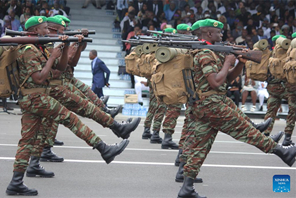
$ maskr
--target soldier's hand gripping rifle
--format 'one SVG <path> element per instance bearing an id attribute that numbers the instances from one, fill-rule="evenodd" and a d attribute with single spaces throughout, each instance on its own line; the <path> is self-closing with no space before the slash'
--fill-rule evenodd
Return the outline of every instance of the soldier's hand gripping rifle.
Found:
<path id="1" fill-rule="evenodd" d="M 26 44 L 44 44 L 52 42 L 77 42 L 80 40 L 76 37 L 69 37 L 68 39 L 64 40 L 63 40 L 59 37 L 5 37 L 3 38 L 4 37 L 0 38 L 0 44 L 9 43 Z M 83 41 L 86 42 L 92 42 L 92 38 L 84 38 Z"/>
<path id="2" fill-rule="evenodd" d="M 179 41 L 169 40 L 171 41 L 160 40 L 154 41 L 156 40 L 148 40 L 134 39 L 131 39 L 127 40 L 123 40 L 123 42 L 128 42 L 132 44 L 133 45 L 140 45 L 144 43 L 155 43 L 159 46 L 161 46 L 173 48 L 177 48 L 196 49 L 209 49 L 213 51 L 219 52 L 223 52 L 228 54 L 231 53 L 237 56 L 242 54 L 242 58 L 253 61 L 257 63 L 261 63 L 262 52 L 258 50 L 255 51 L 251 50 L 245 51 L 242 49 L 244 48 L 227 45 L 217 44 L 219 45 L 207 45 L 206 42 L 202 41 Z"/>
<path id="3" fill-rule="evenodd" d="M 34 36 L 38 35 L 38 34 L 34 32 L 20 31 L 21 32 L 17 31 L 11 30 L 10 29 L 6 29 L 5 31 L 5 35 L 14 36 L 23 36 L 36 35 Z M 48 34 L 48 36 L 53 37 L 58 37 L 60 35 L 66 35 L 71 36 L 79 34 L 84 34 L 85 36 L 83 29 L 82 30 L 72 31 L 64 31 L 63 33 L 59 34 Z M 87 35 L 86 36 L 90 34 L 94 34 L 96 33 L 95 30 L 85 30 L 87 31 Z"/>

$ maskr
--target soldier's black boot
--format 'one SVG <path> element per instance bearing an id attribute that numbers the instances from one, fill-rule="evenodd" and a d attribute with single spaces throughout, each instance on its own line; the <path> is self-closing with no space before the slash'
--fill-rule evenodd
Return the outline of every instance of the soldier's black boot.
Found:
<path id="1" fill-rule="evenodd" d="M 41 155 L 40 161 L 47 162 L 63 162 L 64 160 L 64 158 L 60 157 L 58 157 L 55 153 L 51 151 L 51 147 L 44 147 L 43 151 Z"/>
<path id="2" fill-rule="evenodd" d="M 161 147 L 163 149 L 169 149 L 169 148 L 173 149 L 177 149 L 179 148 L 177 144 L 176 143 L 172 141 L 172 135 L 168 133 L 165 133 L 164 139 L 163 139 Z"/>
<path id="3" fill-rule="evenodd" d="M 278 144 L 273 150 L 273 153 L 281 158 L 287 165 L 292 166 L 294 164 L 296 155 L 296 147 L 291 145 L 292 146 L 283 146 Z"/>
<path id="4" fill-rule="evenodd" d="M 184 180 L 184 174 L 183 176 L 184 167 L 185 163 L 184 162 L 180 162 L 179 168 L 176 175 L 175 181 L 178 182 L 183 182 Z M 195 178 L 194 181 L 194 183 L 201 183 L 203 182 L 202 178 Z"/>
<path id="5" fill-rule="evenodd" d="M 250 122 L 255 128 L 261 132 L 264 132 L 268 127 L 271 123 L 272 122 L 272 118 L 268 118 L 267 120 L 258 124 L 253 122 L 254 121 L 250 121 Z"/>
<path id="6" fill-rule="evenodd" d="M 146 127 L 145 126 L 144 131 L 142 135 L 142 139 L 150 139 L 152 135 L 150 131 L 150 128 Z"/>
<path id="7" fill-rule="evenodd" d="M 198 196 L 200 195 L 196 192 L 193 183 L 194 185 L 194 180 L 188 177 L 184 177 L 184 180 L 183 185 L 178 194 L 178 198 L 205 198 L 207 197 Z"/>
<path id="8" fill-rule="evenodd" d="M 182 149 L 179 149 L 179 151 L 175 160 L 175 166 L 179 167 L 180 161 L 180 156 L 182 153 Z"/>
<path id="9" fill-rule="evenodd" d="M 56 139 L 54 141 L 54 145 L 60 146 L 64 145 L 64 142 L 60 141 Z"/>
<path id="10" fill-rule="evenodd" d="M 13 176 L 11 181 L 8 186 L 6 192 L 7 195 L 20 195 L 33 196 L 38 195 L 38 194 L 37 190 L 33 189 L 29 189 L 24 183 L 23 185 L 23 181 L 24 173 L 22 172 L 13 172 Z"/>
<path id="11" fill-rule="evenodd" d="M 100 152 L 102 157 L 105 161 L 108 164 L 112 162 L 114 160 L 115 156 L 119 155 L 127 146 L 129 144 L 129 140 L 125 139 L 118 144 L 110 145 L 108 145 L 102 141 L 101 141 L 94 146 L 94 149 L 96 149 Z"/>
<path id="12" fill-rule="evenodd" d="M 109 99 L 109 96 L 105 96 L 101 97 L 102 102 L 106 105 Z"/>
<path id="13" fill-rule="evenodd" d="M 279 133 L 274 135 L 266 134 L 264 132 L 264 135 L 272 139 L 276 142 L 278 143 L 284 134 L 283 130 L 282 132 L 281 130 Z"/>
<path id="14" fill-rule="evenodd" d="M 111 115 L 112 119 L 113 118 L 118 114 L 122 107 L 122 105 L 118 105 L 115 109 L 112 109 L 112 110 L 105 106 L 103 109 L 104 112 Z"/>
<path id="15" fill-rule="evenodd" d="M 285 137 L 283 142 L 282 145 L 285 146 L 294 145 L 294 144 L 291 139 L 291 134 L 289 134 L 285 133 Z"/>
<path id="16" fill-rule="evenodd" d="M 153 133 L 151 137 L 150 138 L 150 143 L 155 143 L 159 144 L 162 143 L 162 139 L 159 135 L 159 131 L 153 131 Z"/>
<path id="17" fill-rule="evenodd" d="M 43 177 L 53 177 L 55 173 L 47 171 L 41 166 L 39 162 L 40 160 L 40 158 L 39 157 L 31 156 L 31 158 L 29 166 L 27 167 L 26 176 L 29 177 L 34 177 L 38 176 Z"/>
<path id="18" fill-rule="evenodd" d="M 120 137 L 124 139 L 128 139 L 130 137 L 130 133 L 134 131 L 137 127 L 139 124 L 141 120 L 140 116 L 139 118 L 133 119 L 132 122 L 128 123 L 119 123 L 114 120 L 114 122 L 110 128 L 114 133 L 118 137 Z"/>

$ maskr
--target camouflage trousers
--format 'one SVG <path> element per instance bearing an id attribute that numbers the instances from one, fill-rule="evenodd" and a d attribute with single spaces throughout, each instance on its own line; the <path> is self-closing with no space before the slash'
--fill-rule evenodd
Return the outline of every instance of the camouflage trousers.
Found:
<path id="1" fill-rule="evenodd" d="M 90 86 L 87 85 L 81 81 L 74 77 L 73 77 L 71 81 L 71 83 L 83 93 L 88 99 L 89 100 L 93 102 L 93 104 L 94 104 L 100 108 L 101 109 L 105 108 L 105 105 L 96 94 L 92 91 Z"/>
<path id="2" fill-rule="evenodd" d="M 150 128 L 152 124 L 153 119 L 154 117 L 153 127 L 152 131 L 160 131 L 162 121 L 164 117 L 166 109 L 166 105 L 164 103 L 158 102 L 154 94 L 153 90 L 151 86 L 149 86 L 150 97 L 149 106 L 149 107 L 146 118 L 144 123 L 144 127 L 146 128 Z"/>
<path id="3" fill-rule="evenodd" d="M 95 121 L 100 124 L 104 127 L 109 127 L 113 124 L 114 120 L 109 114 L 107 114 L 98 107 L 91 102 L 86 99 L 86 98 L 75 86 L 71 84 L 68 86 L 63 86 L 61 85 L 52 87 L 49 95 L 57 100 L 68 109 L 76 113 L 81 116 L 93 119 Z M 43 145 L 39 145 L 38 148 L 33 150 L 33 155 L 38 156 L 41 149 L 41 153 L 43 148 L 44 147 L 52 147 L 54 143 L 54 140 L 57 134 L 58 126 L 58 122 L 53 121 L 49 120 L 43 120 L 42 124 L 44 124 L 46 131 L 49 131 L 46 139 Z M 48 129 L 45 127 L 51 127 Z"/>
<path id="4" fill-rule="evenodd" d="M 79 80 L 73 77 L 71 81 L 69 82 L 64 82 L 64 84 L 63 85 L 67 87 L 70 91 L 84 99 L 87 100 L 92 103 L 98 107 L 102 110 L 105 106 L 104 104 L 91 89 L 90 87 Z M 46 139 L 44 146 L 47 147 L 47 146 L 52 147 L 58 131 L 58 122 L 53 122 L 51 123 L 45 123 L 45 125 L 47 125 L 51 126 L 51 128 Z"/>
<path id="5" fill-rule="evenodd" d="M 197 102 L 192 108 L 192 114 L 194 117 L 190 119 L 195 120 L 195 131 L 190 131 L 185 140 L 183 148 L 188 155 L 186 164 L 184 167 L 184 175 L 191 178 L 196 178 L 205 159 L 210 150 L 218 132 L 219 131 L 223 132 L 238 140 L 255 146 L 266 153 L 272 152 L 272 150 L 277 144 L 271 139 L 262 134 L 259 130 L 255 129 L 250 122 L 246 120 L 241 111 L 232 100 L 225 96 L 217 95 L 212 95 L 205 99 Z"/>
<path id="6" fill-rule="evenodd" d="M 71 130 L 75 134 L 86 142 L 88 145 L 93 146 L 101 140 L 93 131 L 80 121 L 80 119 L 73 113 L 56 100 L 48 95 L 39 93 L 35 93 L 23 97 L 23 99 L 19 100 L 19 104 L 23 113 L 21 121 L 22 126 L 21 133 L 21 139 L 19 140 L 17 152 L 15 158 L 14 167 L 14 171 L 25 172 L 28 165 L 28 162 L 33 150 L 36 149 L 42 151 L 43 147 L 39 147 L 44 143 L 49 127 L 42 123 L 43 118 L 50 121 L 55 121 L 63 125 Z M 36 155 L 38 158 L 41 155 Z"/>
<path id="7" fill-rule="evenodd" d="M 285 132 L 291 134 L 294 128 L 295 124 L 295 112 L 294 108 L 290 108 L 291 107 L 293 106 L 293 97 L 289 99 L 289 93 L 288 93 L 286 88 L 283 84 L 279 83 L 277 84 L 268 84 L 267 89 L 269 93 L 269 97 L 267 101 L 267 111 L 264 120 L 271 118 L 273 119 L 272 123 L 269 126 L 264 132 L 266 134 L 270 134 L 273 128 L 275 120 L 278 110 L 279 109 L 281 105 L 282 99 L 286 99 L 287 100 L 289 105 L 289 110 L 286 123 Z"/>
<path id="8" fill-rule="evenodd" d="M 178 104 L 176 105 L 167 105 L 167 110 L 166 112 L 164 121 L 162 125 L 162 129 L 164 133 L 174 134 L 174 130 L 177 123 L 177 120 L 180 115 L 182 106 L 182 104 Z"/>
<path id="9" fill-rule="evenodd" d="M 185 117 L 182 131 L 179 143 L 179 148 L 184 150 L 183 151 L 182 155 L 180 155 L 180 161 L 184 162 L 186 163 L 189 151 L 189 150 L 184 148 L 184 143 L 188 135 L 193 134 L 196 127 L 196 124 L 195 117 L 193 114 L 192 109 L 192 105 L 188 105 L 187 103 L 186 107 L 187 105 L 185 112 Z M 245 120 L 249 122 L 251 121 L 249 117 L 245 115 L 242 111 L 238 111 L 238 112 Z"/>

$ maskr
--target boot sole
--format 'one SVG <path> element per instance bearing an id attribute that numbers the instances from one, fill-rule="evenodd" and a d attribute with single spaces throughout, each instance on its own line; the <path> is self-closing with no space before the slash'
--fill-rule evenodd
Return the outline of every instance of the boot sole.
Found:
<path id="1" fill-rule="evenodd" d="M 59 144 L 54 143 L 55 146 L 63 146 L 64 144 L 65 143 Z"/>
<path id="2" fill-rule="evenodd" d="M 122 153 L 122 151 L 126 148 L 129 143 L 129 140 L 126 140 L 124 144 L 121 148 L 121 149 L 116 152 L 111 158 L 105 160 L 107 164 L 111 163 L 115 158 L 115 157 L 121 153 Z"/>
<path id="3" fill-rule="evenodd" d="M 150 139 L 151 137 L 152 136 L 148 137 L 143 137 L 142 135 L 142 139 Z"/>
<path id="4" fill-rule="evenodd" d="M 20 195 L 29 196 L 33 196 L 38 195 L 38 192 L 34 193 L 19 193 L 14 191 L 6 190 L 6 194 L 9 195 Z"/>
<path id="5" fill-rule="evenodd" d="M 37 176 L 44 178 L 50 178 L 54 177 L 54 173 L 53 175 L 47 175 L 49 176 L 45 175 L 41 175 L 35 174 L 26 173 L 26 176 L 29 177 L 39 177 Z"/>
<path id="6" fill-rule="evenodd" d="M 184 179 L 179 179 L 175 178 L 175 182 L 182 183 L 184 182 Z M 203 180 L 202 179 L 196 180 L 195 178 L 194 183 L 203 183 Z"/>
<path id="7" fill-rule="evenodd" d="M 178 167 L 179 167 L 180 162 L 175 162 L 175 164 L 174 165 Z"/>
<path id="8" fill-rule="evenodd" d="M 134 127 L 132 128 L 130 132 L 129 132 L 124 136 L 121 137 L 124 139 L 128 139 L 129 138 L 131 133 L 137 128 L 141 120 L 141 118 L 137 118 L 135 123 L 136 123 Z"/>
<path id="9" fill-rule="evenodd" d="M 161 148 L 164 149 L 175 149 L 173 150 L 178 149 L 180 148 L 178 147 L 164 146 L 162 144 Z"/>
<path id="10" fill-rule="evenodd" d="M 40 158 L 40 161 L 45 162 L 63 162 L 64 160 L 65 159 L 61 160 L 56 160 L 48 159 Z"/>
<path id="11" fill-rule="evenodd" d="M 151 141 L 150 139 L 150 143 L 153 144 L 161 144 L 163 142 L 161 141 Z"/>

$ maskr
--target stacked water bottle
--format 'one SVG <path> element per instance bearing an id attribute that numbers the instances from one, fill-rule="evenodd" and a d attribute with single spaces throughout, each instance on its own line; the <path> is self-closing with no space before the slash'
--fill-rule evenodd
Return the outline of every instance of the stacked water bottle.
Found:
<path id="1" fill-rule="evenodd" d="M 125 103 L 123 109 L 122 108 L 122 113 L 123 115 L 134 116 L 146 116 L 148 109 L 146 107 L 139 105 L 141 104 L 136 103 L 132 104 L 134 103 Z M 124 93 L 125 94 L 136 94 L 135 91 L 136 90 L 130 89 L 126 89 Z"/>
<path id="2" fill-rule="evenodd" d="M 120 74 L 120 80 L 125 80 L 130 81 L 131 79 L 130 75 L 128 74 Z"/>

